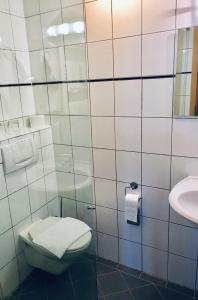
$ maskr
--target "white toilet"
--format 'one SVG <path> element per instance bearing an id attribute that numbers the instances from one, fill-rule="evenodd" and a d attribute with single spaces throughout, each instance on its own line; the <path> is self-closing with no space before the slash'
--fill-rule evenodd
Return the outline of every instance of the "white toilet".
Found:
<path id="1" fill-rule="evenodd" d="M 58 275 L 64 272 L 75 260 L 75 259 L 87 249 L 91 243 L 92 235 L 91 231 L 88 232 L 70 246 L 65 253 L 61 259 L 58 258 L 50 252 L 32 241 L 29 235 L 30 230 L 33 228 L 38 221 L 29 226 L 25 230 L 20 233 L 20 236 L 23 242 L 24 250 L 26 259 L 29 265 L 41 269 L 50 273 Z M 51 224 L 56 223 L 58 219 L 61 220 L 61 218 L 53 218 L 50 221 Z M 39 231 L 39 234 L 41 234 L 43 230 L 42 226 Z M 69 227 L 68 230 L 72 230 Z M 38 231 L 38 224 L 37 229 Z M 49 225 L 49 220 L 48 223 Z"/>

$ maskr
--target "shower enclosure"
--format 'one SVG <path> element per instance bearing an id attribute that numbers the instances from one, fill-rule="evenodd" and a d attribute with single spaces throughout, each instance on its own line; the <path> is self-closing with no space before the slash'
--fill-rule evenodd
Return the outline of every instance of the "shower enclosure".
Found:
<path id="1" fill-rule="evenodd" d="M 0 282 L 1 294 L 0 299 L 51 299 L 97 299 L 97 289 L 95 267 L 96 262 L 95 258 L 97 241 L 95 233 L 96 229 L 96 220 L 94 194 L 90 110 L 87 55 L 86 29 L 85 22 L 84 1 L 68 0 L 18 0 L 10 1 L 0 1 L 0 63 L 1 67 L 0 82 L 0 94 L 1 98 L 0 113 L 0 137 L 1 145 L 29 137 L 33 138 L 39 150 L 39 162 L 6 176 L 1 160 L 0 169 L 3 182 L 0 189 L 1 202 L 0 217 L 3 221 L 0 225 Z M 49 216 L 73 217 L 82 220 L 92 228 L 92 242 L 88 250 L 74 262 L 72 266 L 61 276 L 54 276 L 39 270 L 32 269 L 26 262 L 19 236 L 20 232 L 37 219 L 45 218 Z M 5 246 L 9 249 L 6 254 Z"/>

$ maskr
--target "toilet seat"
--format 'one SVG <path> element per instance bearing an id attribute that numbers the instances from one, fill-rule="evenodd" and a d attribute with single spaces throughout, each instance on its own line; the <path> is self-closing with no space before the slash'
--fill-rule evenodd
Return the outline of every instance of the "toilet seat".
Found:
<path id="1" fill-rule="evenodd" d="M 20 237 L 28 244 L 34 248 L 44 253 L 49 256 L 55 256 L 49 252 L 49 251 L 38 245 L 33 242 L 29 234 L 30 231 L 36 227 L 36 234 L 40 234 L 44 231 L 46 227 L 44 226 L 42 226 L 41 220 L 38 220 L 32 224 L 25 229 L 25 230 L 20 233 Z M 77 241 L 75 242 L 67 249 L 66 254 L 69 254 L 77 252 L 84 249 L 85 248 L 90 244 L 92 236 L 91 232 L 88 232 Z M 46 221 L 49 226 L 57 222 L 62 219 L 59 217 L 52 217 L 52 218 L 43 220 L 44 222 Z M 34 233 L 35 235 L 35 230 Z"/>

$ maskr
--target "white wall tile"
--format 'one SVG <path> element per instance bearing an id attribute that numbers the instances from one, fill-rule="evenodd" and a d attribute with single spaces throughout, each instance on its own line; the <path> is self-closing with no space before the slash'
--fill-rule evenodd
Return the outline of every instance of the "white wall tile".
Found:
<path id="1" fill-rule="evenodd" d="M 7 196 L 7 194 L 6 183 L 3 169 L 3 165 L 0 165 L 0 199 L 1 199 Z"/>
<path id="2" fill-rule="evenodd" d="M 61 6 L 61 1 L 59 0 L 40 0 L 40 10 L 41 12 L 45 12 L 47 11 L 59 9 Z"/>
<path id="3" fill-rule="evenodd" d="M 33 87 L 34 96 L 36 112 L 38 114 L 49 114 L 49 106 L 47 90 L 47 86 L 42 85 L 40 86 L 38 85 Z"/>
<path id="4" fill-rule="evenodd" d="M 197 120 L 190 119 L 184 120 L 186 119 L 174 119 L 173 126 L 173 155 L 187 156 L 190 157 L 198 157 L 198 150 L 197 152 L 198 146 L 198 142 L 193 133 L 197 132 L 198 128 L 198 125 Z"/>
<path id="5" fill-rule="evenodd" d="M 45 177 L 46 194 L 47 198 L 47 202 L 51 201 L 53 199 L 57 196 L 58 192 L 57 180 L 56 176 L 56 172 L 53 172 L 49 174 Z"/>
<path id="6" fill-rule="evenodd" d="M 63 20 L 63 24 L 67 23 L 72 24 L 73 24 L 74 27 L 77 26 L 77 32 L 74 30 L 68 34 L 65 34 L 64 37 L 64 41 L 66 45 L 77 44 L 84 43 L 85 41 L 85 34 L 86 26 L 84 18 L 84 9 L 83 5 L 76 5 L 64 9 L 62 10 Z M 78 27 L 79 25 L 79 29 Z"/>
<path id="7" fill-rule="evenodd" d="M 67 85 L 65 84 L 55 84 L 51 85 L 48 85 L 49 100 L 50 108 L 50 113 L 53 114 L 63 115 L 67 115 L 69 114 L 68 101 Z"/>
<path id="8" fill-rule="evenodd" d="M 43 40 L 44 46 L 45 48 L 49 48 L 61 46 L 63 45 L 63 35 L 61 34 L 54 34 L 50 35 L 50 30 L 52 27 L 52 32 L 54 27 L 59 25 L 62 24 L 62 14 L 61 10 L 57 10 L 55 11 L 46 13 L 41 15 L 42 32 L 43 36 Z"/>
<path id="9" fill-rule="evenodd" d="M 88 83 L 76 83 L 72 84 L 68 84 L 68 88 L 69 104 L 69 110 L 71 115 L 89 115 L 90 111 L 90 105 L 89 92 L 89 88 Z"/>
<path id="10" fill-rule="evenodd" d="M 141 270 L 141 248 L 140 244 L 132 243 L 132 242 L 120 239 L 119 240 L 119 263 L 126 266 L 137 270 Z"/>
<path id="11" fill-rule="evenodd" d="M 143 154 L 142 161 L 143 166 L 142 164 L 143 171 L 142 176 L 142 181 L 143 185 L 147 185 L 149 186 L 162 188 L 169 189 L 170 183 L 170 158 L 169 156 L 159 155 L 147 154 Z"/>
<path id="12" fill-rule="evenodd" d="M 63 217 L 71 217 L 76 218 L 77 216 L 76 205 L 76 201 L 71 200 L 64 198 L 62 199 L 63 203 L 62 201 L 63 209 Z"/>
<path id="13" fill-rule="evenodd" d="M 90 83 L 90 88 L 91 108 L 91 114 L 94 116 L 113 116 L 114 114 L 114 89 L 113 82 L 98 82 L 94 83 Z"/>
<path id="14" fill-rule="evenodd" d="M 49 145 L 53 143 L 52 136 L 52 129 L 50 128 L 45 129 L 40 131 L 41 145 L 43 147 Z"/>
<path id="15" fill-rule="evenodd" d="M 2 107 L 3 111 L 4 120 L 12 119 L 14 118 L 18 118 L 22 116 L 22 111 L 20 99 L 19 88 L 17 87 L 13 87 L 11 88 L 2 88 L 0 92 L 1 94 Z"/>
<path id="16" fill-rule="evenodd" d="M 34 81 L 41 82 L 42 82 L 46 81 L 45 64 L 44 59 L 44 55 L 43 51 L 39 50 L 38 51 L 34 51 L 30 52 L 30 59 L 31 71 L 31 75 L 34 79 Z"/>
<path id="17" fill-rule="evenodd" d="M 28 184 L 29 184 L 38 179 L 42 177 L 43 175 L 43 166 L 41 150 L 39 150 L 39 157 L 38 162 L 34 163 L 35 164 L 30 165 L 26 168 L 27 174 L 27 178 Z"/>
<path id="18" fill-rule="evenodd" d="M 97 229 L 98 231 L 103 233 L 108 234 L 115 236 L 119 235 L 118 234 L 117 214 L 117 211 L 115 210 L 110 209 L 102 207 L 97 206 L 96 210 L 97 216 Z"/>
<path id="19" fill-rule="evenodd" d="M 143 117 L 171 117 L 172 115 L 172 107 L 173 85 L 173 79 L 165 78 L 167 79 L 156 79 L 144 80 L 143 83 Z"/>
<path id="20" fill-rule="evenodd" d="M 65 56 L 64 49 L 63 47 L 59 47 L 57 48 L 49 49 L 45 50 L 46 71 L 47 77 L 47 81 L 62 81 L 66 79 L 65 62 Z"/>
<path id="21" fill-rule="evenodd" d="M 137 35 L 141 34 L 141 2 L 137 0 L 131 2 L 130 0 L 125 1 L 121 3 L 119 0 L 113 0 L 112 2 L 113 18 L 113 32 L 114 38 L 118 38 L 120 37 Z"/>
<path id="22" fill-rule="evenodd" d="M 114 76 L 117 77 L 138 76 L 142 75 L 141 74 L 141 39 L 138 35 L 137 37 L 132 37 L 119 39 L 115 39 L 113 43 L 114 43 Z"/>
<path id="23" fill-rule="evenodd" d="M 86 51 L 87 53 L 86 45 L 84 44 L 80 44 L 78 45 L 66 46 L 65 48 L 66 60 L 67 80 L 86 80 L 88 76 L 87 74 L 87 70 Z"/>
<path id="24" fill-rule="evenodd" d="M 148 33 L 160 31 L 170 30 L 174 29 L 175 25 L 175 16 L 176 2 L 175 0 L 171 0 L 165 1 L 160 3 L 159 1 L 155 0 L 151 0 L 147 1 L 143 1 L 142 11 L 143 13 L 142 17 L 143 19 L 143 33 Z"/>
<path id="25" fill-rule="evenodd" d="M 4 233 L 6 231 L 10 228 L 11 228 L 12 224 L 11 223 L 11 218 L 10 214 L 9 207 L 8 199 L 7 198 L 3 198 L 5 199 L 0 200 L 0 217 L 1 221 L 0 228 L 0 234 Z"/>
<path id="26" fill-rule="evenodd" d="M 90 117 L 82 116 L 76 117 L 78 116 L 72 116 L 70 117 L 71 125 L 72 143 L 74 145 L 79 146 L 83 146 L 90 147 L 91 145 L 91 122 Z"/>
<path id="27" fill-rule="evenodd" d="M 87 204 L 78 202 L 77 205 L 77 215 L 79 219 L 89 225 L 92 229 L 92 230 L 96 230 L 96 215 L 95 210 L 91 210 L 87 209 Z"/>
<path id="28" fill-rule="evenodd" d="M 91 121 L 92 123 L 92 137 L 93 147 L 100 148 L 116 149 L 115 148 L 115 142 L 114 123 L 114 118 L 112 117 L 92 117 Z"/>
<path id="29" fill-rule="evenodd" d="M 55 169 L 54 153 L 54 149 L 53 145 L 49 145 L 43 148 L 42 149 L 43 164 L 44 170 L 44 174 L 49 174 L 49 173 L 54 171 Z"/>
<path id="30" fill-rule="evenodd" d="M 125 81 L 118 81 L 114 83 L 115 85 L 115 115 L 118 116 L 141 116 L 141 82 L 140 80 L 136 80 L 132 81 L 127 80 Z"/>
<path id="31" fill-rule="evenodd" d="M 74 179 L 74 175 L 70 173 L 58 172 L 57 173 L 57 180 L 59 195 L 63 197 L 65 197 L 71 199 L 75 199 L 75 188 Z"/>
<path id="32" fill-rule="evenodd" d="M 70 127 L 69 117 L 63 116 L 52 116 L 51 119 L 52 128 L 53 138 L 53 142 L 57 144 L 66 144 L 70 145 L 71 144 L 71 140 Z"/>
<path id="33" fill-rule="evenodd" d="M 180 285 L 186 287 L 193 289 L 194 289 L 195 285 L 196 269 L 196 265 L 197 265 L 196 261 L 191 260 L 183 257 L 170 254 L 169 258 L 168 273 L 168 279 L 169 281 Z"/>
<path id="34" fill-rule="evenodd" d="M 142 121 L 142 150 L 143 152 L 165 154 L 170 155 L 171 151 L 171 135 L 172 123 L 172 119 L 164 118 L 143 118 Z"/>
<path id="35" fill-rule="evenodd" d="M 28 86 L 26 87 L 22 86 L 24 87 L 20 87 L 21 101 L 23 117 L 24 116 L 32 115 L 36 113 L 35 103 L 34 100 L 34 96 L 32 87 Z"/>
<path id="36" fill-rule="evenodd" d="M 169 191 L 161 189 L 152 188 L 143 186 L 142 189 L 142 198 L 143 196 L 142 205 L 142 212 L 143 216 L 154 218 L 166 221 L 168 221 L 169 215 L 169 203 L 168 199 L 169 195 Z"/>
<path id="37" fill-rule="evenodd" d="M 24 16 L 23 1 L 24 0 L 17 0 L 13 2 L 13 0 L 11 3 L 11 0 L 9 0 L 10 12 L 15 15 L 23 17 Z"/>
<path id="38" fill-rule="evenodd" d="M 179 28 L 197 26 L 198 22 L 198 17 L 196 11 L 197 13 L 198 4 L 196 0 L 195 1 L 187 0 L 178 0 L 177 3 L 177 28 Z"/>
<path id="39" fill-rule="evenodd" d="M 57 197 L 55 199 L 49 202 L 48 203 L 48 208 L 49 214 L 50 216 L 61 217 L 61 212 L 60 199 L 61 198 Z"/>
<path id="40" fill-rule="evenodd" d="M 172 74 L 173 72 L 173 68 L 174 46 L 174 32 L 172 31 L 168 31 L 166 32 L 156 33 L 147 35 L 143 35 L 142 42 L 142 71 L 144 76 L 147 75 L 155 75 Z"/>
<path id="41" fill-rule="evenodd" d="M 10 209 L 11 213 L 12 221 L 13 225 L 17 225 L 16 224 L 24 219 L 29 216 L 30 212 L 29 197 L 27 188 L 24 188 L 13 194 L 9 196 Z"/>
<path id="42" fill-rule="evenodd" d="M 30 53 L 22 51 L 16 51 L 16 57 L 18 76 L 18 81 L 21 83 L 34 81 L 35 79 L 35 73 L 38 78 L 39 73 L 39 68 L 42 70 L 41 66 L 37 66 L 31 67 L 31 60 L 34 55 L 33 52 Z M 34 76 L 31 76 L 34 70 L 35 71 Z M 36 59 L 35 57 L 35 61 L 32 63 L 35 63 Z"/>
<path id="43" fill-rule="evenodd" d="M 142 228 L 143 226 L 142 233 L 142 240 L 143 244 L 149 246 L 160 249 L 161 250 L 167 251 L 168 249 L 168 222 L 166 222 L 154 219 L 148 218 L 143 217 Z"/>
<path id="44" fill-rule="evenodd" d="M 118 262 L 118 239 L 115 237 L 98 233 L 98 255 L 103 258 L 111 261 Z"/>
<path id="45" fill-rule="evenodd" d="M 119 237 L 126 240 L 132 241 L 137 243 L 141 243 L 141 226 L 135 226 L 127 223 L 127 218 L 126 220 L 125 212 L 120 212 L 119 210 L 118 215 L 118 219 L 119 233 Z"/>
<path id="46" fill-rule="evenodd" d="M 0 13 L 0 31 L 1 41 L 1 45 L 0 47 L 3 49 L 13 49 L 13 38 L 12 31 L 11 20 L 10 15 L 4 13 Z M 6 31 L 5 29 L 6 27 Z"/>
<path id="47" fill-rule="evenodd" d="M 112 54 L 112 41 L 102 41 L 100 42 L 90 43 L 88 46 L 88 50 L 89 70 L 89 75 L 90 79 L 103 78 L 112 78 L 113 74 L 113 59 Z"/>
<path id="48" fill-rule="evenodd" d="M 161 251 L 150 247 L 144 246 L 143 247 L 143 271 L 155 277 L 166 280 L 167 274 L 167 266 L 168 256 L 167 252 Z"/>
<path id="49" fill-rule="evenodd" d="M 38 14 L 39 14 L 39 0 L 29 1 L 30 0 L 25 0 L 23 1 L 24 9 L 24 13 L 25 17 L 32 16 Z"/>
<path id="50" fill-rule="evenodd" d="M 92 203 L 91 204 L 95 202 L 94 199 L 94 185 L 93 178 L 91 177 L 86 176 L 82 175 L 75 175 L 75 182 L 76 196 L 76 200 L 79 201 L 88 203 Z"/>
<path id="51" fill-rule="evenodd" d="M 111 150 L 95 149 L 93 150 L 94 162 L 94 176 L 108 179 L 115 179 L 116 175 L 115 174 L 115 151 Z"/>
<path id="52" fill-rule="evenodd" d="M 5 12 L 9 12 L 9 1 L 7 0 L 1 0 L 0 3 L 0 11 Z"/>
<path id="53" fill-rule="evenodd" d="M 172 187 L 181 180 L 188 176 L 198 176 L 198 159 L 191 158 L 177 157 L 173 157 L 172 163 L 171 174 L 171 185 Z"/>
<path id="54" fill-rule="evenodd" d="M 42 30 L 41 26 L 40 15 L 38 15 L 36 16 L 30 17 L 26 19 L 26 26 L 28 43 L 28 47 L 29 51 L 42 49 L 43 45 L 42 36 Z"/>
<path id="55" fill-rule="evenodd" d="M 1 84 L 16 83 L 18 82 L 17 73 L 15 56 L 14 52 L 7 50 L 0 50 L 0 62 L 1 66 L 0 81 Z"/>
<path id="56" fill-rule="evenodd" d="M 14 172 L 10 173 L 6 175 L 6 180 L 8 192 L 8 194 L 10 194 L 17 191 L 22 188 L 26 186 L 27 185 L 27 181 L 25 168 L 18 170 Z"/>
<path id="57" fill-rule="evenodd" d="M 14 45 L 16 50 L 24 51 L 28 51 L 28 46 L 27 35 L 25 19 L 24 19 L 20 17 L 12 16 L 12 25 L 13 31 Z"/>
<path id="58" fill-rule="evenodd" d="M 119 181 L 130 182 L 134 181 L 140 183 L 141 181 L 141 155 L 140 153 L 130 152 L 118 151 L 116 152 L 117 160 L 116 158 L 117 170 L 117 177 Z"/>
<path id="59" fill-rule="evenodd" d="M 111 11 L 111 0 L 100 0 L 96 1 L 93 1 L 85 4 L 86 10 L 86 16 L 87 34 L 87 38 L 88 42 L 98 41 L 112 38 L 112 32 Z"/>
<path id="60" fill-rule="evenodd" d="M 117 209 L 117 203 L 116 186 L 116 182 L 111 180 L 107 180 L 103 179 L 95 178 L 95 187 L 96 203 L 97 205 L 107 207 L 114 209 Z"/>
<path id="61" fill-rule="evenodd" d="M 141 120 L 142 119 L 138 118 L 117 117 L 116 116 L 115 122 L 116 128 L 115 126 L 116 134 L 116 148 L 117 150 L 136 151 L 141 151 Z"/>
<path id="62" fill-rule="evenodd" d="M 196 260 L 197 258 L 198 247 L 198 243 L 197 239 L 198 229 L 192 228 L 187 227 L 171 223 L 170 222 L 169 247 L 171 253 L 179 255 Z"/>
<path id="63" fill-rule="evenodd" d="M 19 280 L 18 273 L 17 263 L 16 259 L 14 259 L 4 268 L 0 270 L 0 279 L 2 288 L 5 296 L 9 296 L 15 291 L 19 284 Z M 9 279 L 12 278 L 12 280 Z"/>
<path id="64" fill-rule="evenodd" d="M 79 174 L 88 176 L 92 176 L 93 174 L 93 164 L 92 149 L 90 148 L 77 147 L 73 147 L 73 154 L 74 160 L 73 162 L 74 166 L 74 170 L 76 174 Z"/>
<path id="65" fill-rule="evenodd" d="M 40 219 L 44 219 L 48 217 L 49 215 L 48 209 L 46 204 L 45 206 L 41 208 L 34 213 L 32 215 L 32 221 L 34 222 Z"/>
<path id="66" fill-rule="evenodd" d="M 1 254 L 0 261 L 0 268 L 1 268 L 7 265 L 15 256 L 15 248 L 13 232 L 14 231 L 10 230 L 0 236 L 0 250 Z"/>
<path id="67" fill-rule="evenodd" d="M 46 197 L 45 182 L 43 178 L 33 183 L 28 187 L 29 189 L 29 194 L 30 200 L 31 210 L 32 214 L 34 212 L 46 204 Z"/>

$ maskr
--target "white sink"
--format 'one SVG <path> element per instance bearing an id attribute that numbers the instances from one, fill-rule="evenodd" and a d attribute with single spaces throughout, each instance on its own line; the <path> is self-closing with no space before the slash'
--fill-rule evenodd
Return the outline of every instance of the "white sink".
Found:
<path id="1" fill-rule="evenodd" d="M 194 176 L 190 176 L 177 183 L 174 187 L 171 192 L 169 196 L 169 201 L 172 208 L 179 214 L 191 221 L 198 224 L 198 177 Z"/>

